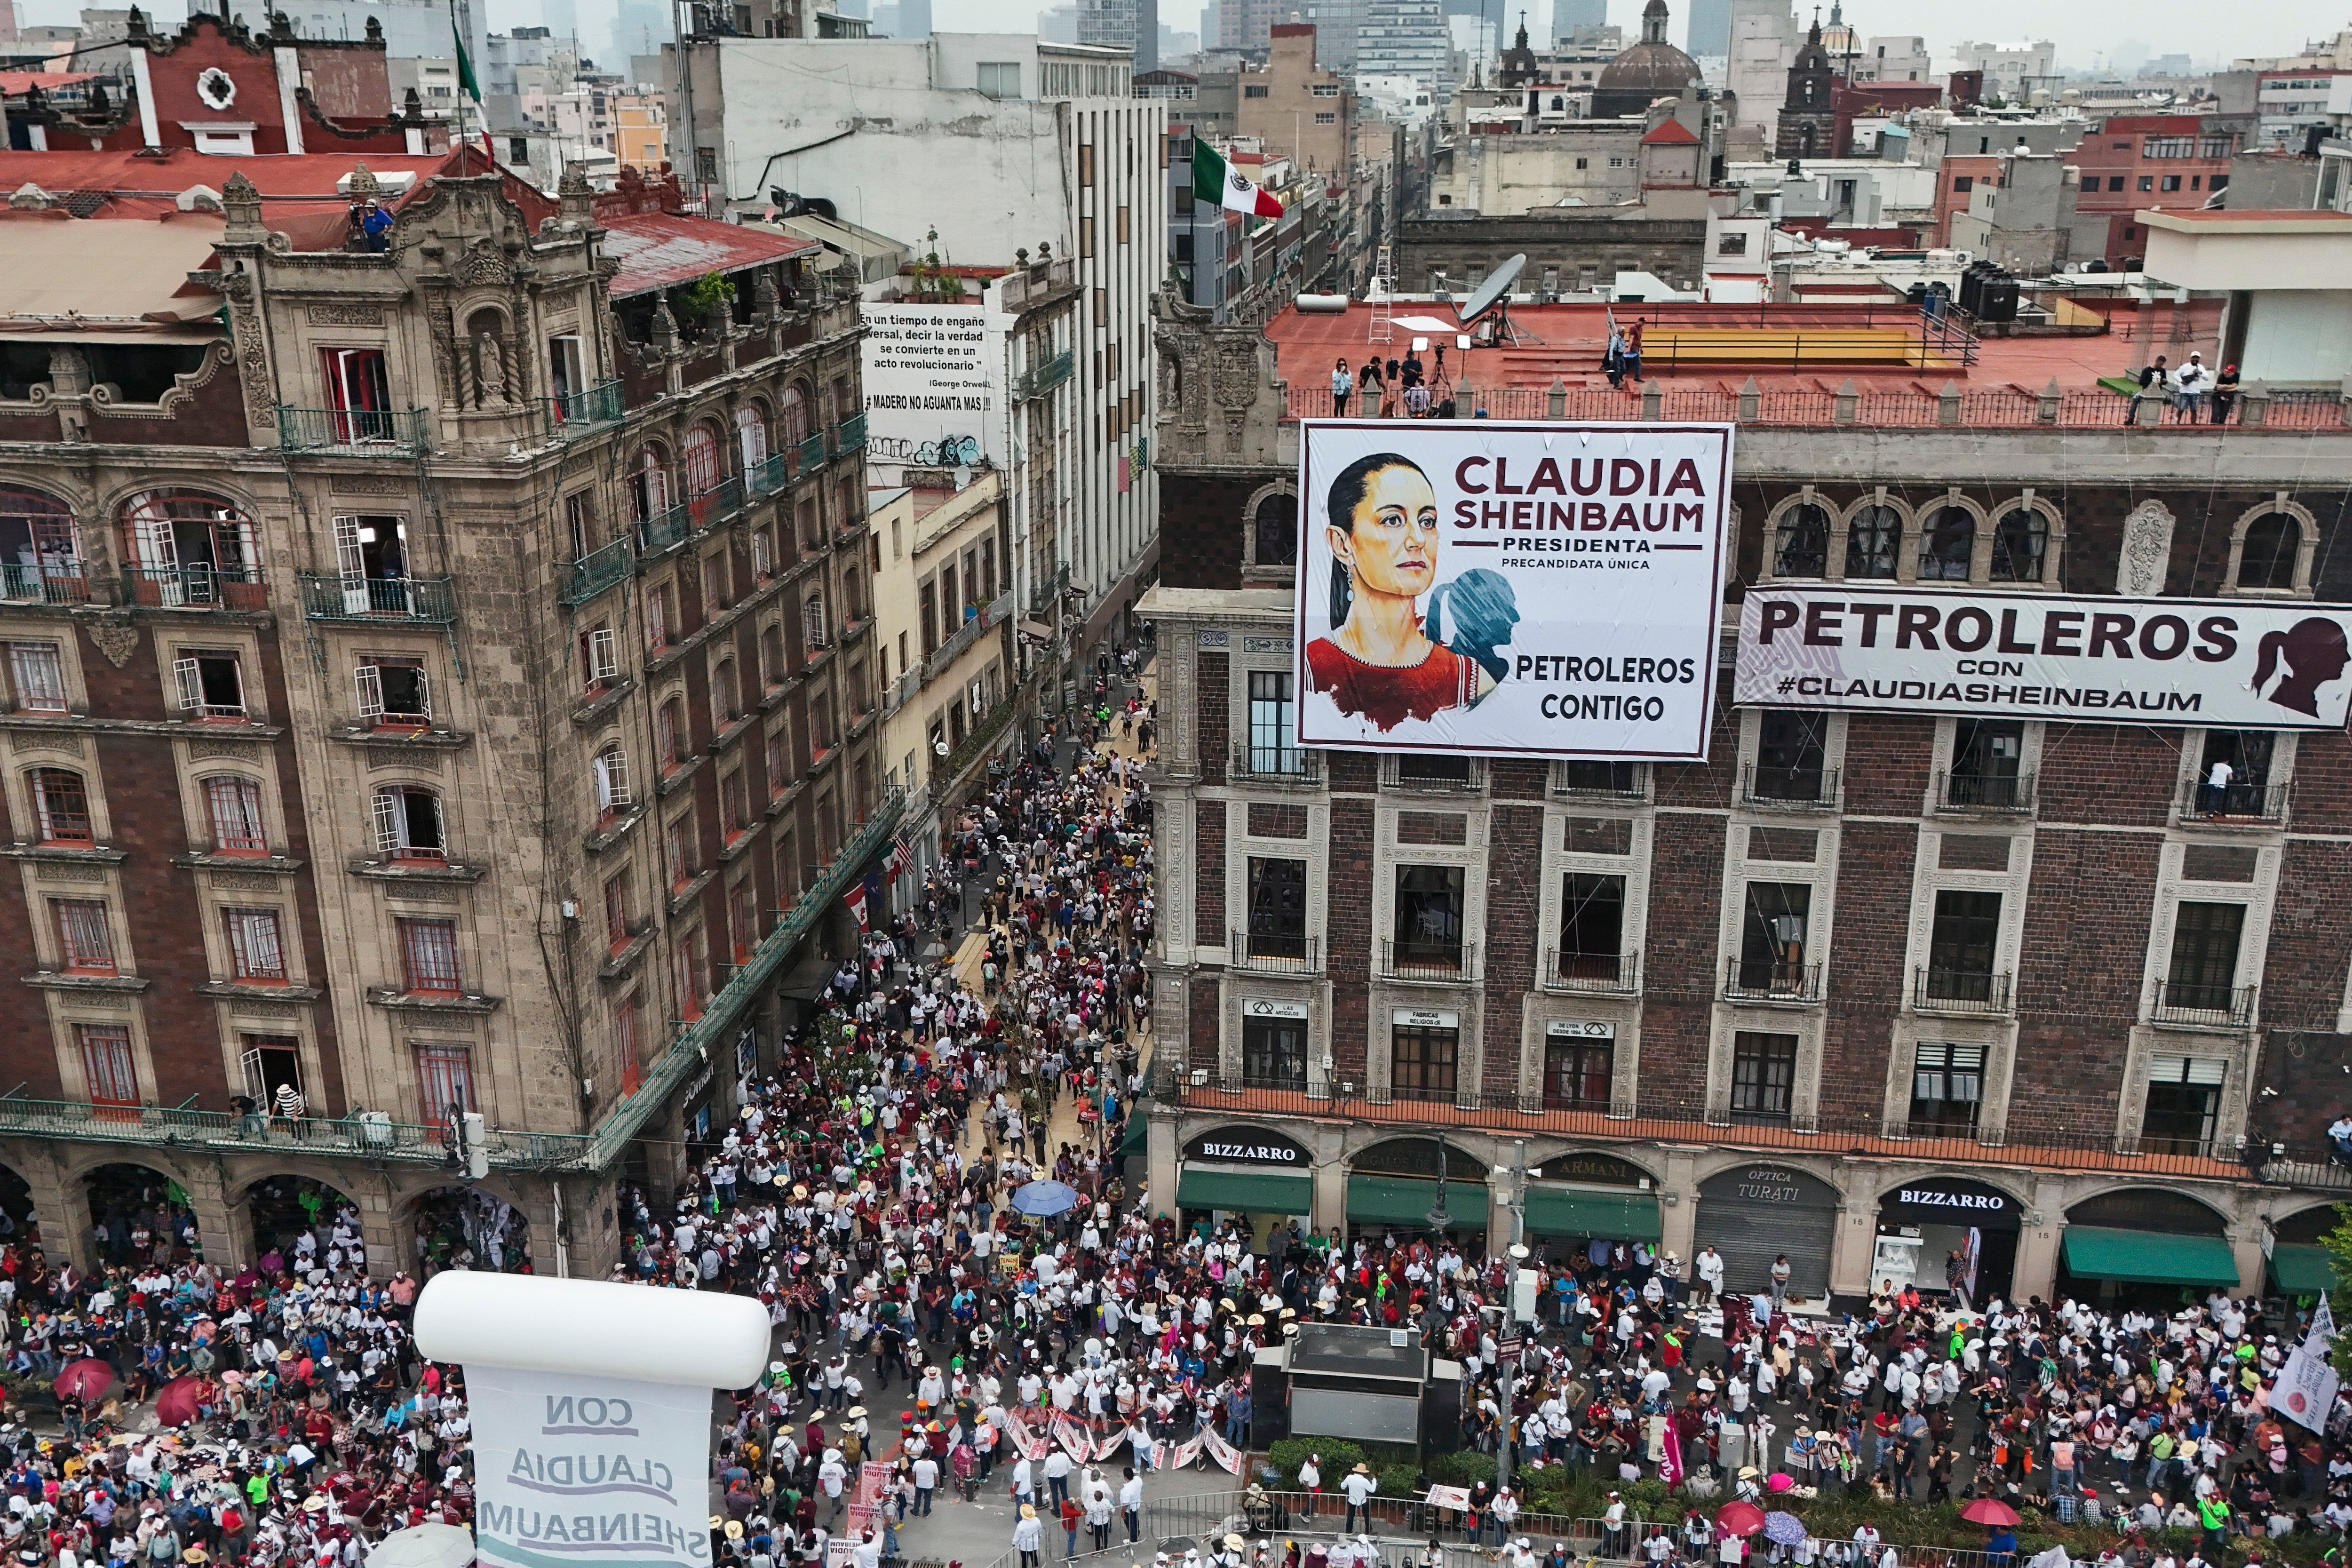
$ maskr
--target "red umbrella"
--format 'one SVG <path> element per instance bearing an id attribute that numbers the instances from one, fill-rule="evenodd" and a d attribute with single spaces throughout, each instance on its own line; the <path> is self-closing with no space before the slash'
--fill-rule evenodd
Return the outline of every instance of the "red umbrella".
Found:
<path id="1" fill-rule="evenodd" d="M 2020 1521 L 2020 1515 L 2013 1510 L 1993 1498 L 1981 1498 L 1971 1502 L 1960 1511 L 1959 1517 L 1965 1521 L 1990 1526 L 2013 1526 Z"/>
<path id="2" fill-rule="evenodd" d="M 165 1426 L 176 1426 L 194 1418 L 203 1394 L 202 1379 L 193 1375 L 184 1375 L 164 1385 L 155 1396 L 155 1412 L 159 1421 Z"/>
<path id="3" fill-rule="evenodd" d="M 106 1361 L 93 1357 L 86 1357 L 68 1363 L 53 1382 L 53 1389 L 60 1398 L 76 1398 L 86 1402 L 102 1395 L 115 1382 L 115 1372 Z"/>
<path id="4" fill-rule="evenodd" d="M 1716 1517 L 1717 1526 L 1728 1533 L 1738 1536 L 1751 1535 L 1763 1529 L 1765 1521 L 1764 1511 L 1752 1503 L 1735 1500 L 1720 1508 Z"/>

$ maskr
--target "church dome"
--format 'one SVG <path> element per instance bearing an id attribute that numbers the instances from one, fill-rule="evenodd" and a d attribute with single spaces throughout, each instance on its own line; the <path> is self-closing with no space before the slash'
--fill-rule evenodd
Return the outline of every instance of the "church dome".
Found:
<path id="1" fill-rule="evenodd" d="M 1668 13 L 1665 0 L 1650 0 L 1643 13 L 1643 40 L 1618 53 L 1604 68 L 1596 83 L 1591 113 L 1599 119 L 1643 112 L 1657 98 L 1678 96 L 1685 88 L 1703 85 L 1703 74 L 1690 56 L 1664 40 Z"/>

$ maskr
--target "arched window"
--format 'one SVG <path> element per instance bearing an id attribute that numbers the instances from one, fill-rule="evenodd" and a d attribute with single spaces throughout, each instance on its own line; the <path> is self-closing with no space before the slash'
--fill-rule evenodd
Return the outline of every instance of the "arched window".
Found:
<path id="1" fill-rule="evenodd" d="M 2002 513 L 1995 526 L 1990 577 L 1996 582 L 2042 582 L 2050 526 L 2046 518 L 2037 508 L 2020 505 Z"/>
<path id="2" fill-rule="evenodd" d="M 677 767 L 686 760 L 690 743 L 682 700 L 673 696 L 661 706 L 657 720 L 659 760 L 665 771 Z"/>
<path id="3" fill-rule="evenodd" d="M 614 741 L 600 750 L 592 761 L 592 785 L 594 803 L 600 821 L 611 820 L 633 803 L 626 752 Z"/>
<path id="4" fill-rule="evenodd" d="M 1826 509 L 1814 502 L 1799 501 L 1781 511 L 1776 534 L 1773 574 L 1785 577 L 1819 577 L 1825 574 L 1828 555 L 1829 517 Z"/>
<path id="5" fill-rule="evenodd" d="M 1923 581 L 1967 581 L 1970 574 L 1976 529 L 1974 515 L 1967 508 L 1947 504 L 1931 514 L 1922 532 L 1917 577 Z"/>
<path id="6" fill-rule="evenodd" d="M 268 853 L 259 784 L 255 781 L 242 776 L 220 775 L 202 781 L 215 854 L 256 855 Z"/>
<path id="7" fill-rule="evenodd" d="M 266 608 L 257 542 L 251 522 L 231 502 L 197 491 L 150 491 L 134 496 L 121 510 L 124 551 L 136 602 L 147 606 Z"/>
<path id="8" fill-rule="evenodd" d="M 827 619 L 823 596 L 813 595 L 804 602 L 803 618 L 804 636 L 809 649 L 813 651 L 820 650 L 827 646 Z"/>
<path id="9" fill-rule="evenodd" d="M 373 796 L 376 851 L 393 860 L 437 862 L 446 859 L 440 800 L 435 791 L 416 785 L 379 786 Z"/>
<path id="10" fill-rule="evenodd" d="M 1901 537 L 1901 516 L 1895 508 L 1881 503 L 1869 503 L 1856 510 L 1849 530 L 1843 575 L 1850 580 L 1891 580 L 1896 577 Z"/>
<path id="11" fill-rule="evenodd" d="M 736 666 L 731 658 L 717 664 L 711 685 L 714 729 L 722 729 L 742 715 L 742 710 Z"/>
<path id="12" fill-rule="evenodd" d="M 40 843 L 86 846 L 95 841 L 86 785 L 81 774 L 67 769 L 44 768 L 32 771 L 29 780 Z"/>
<path id="13" fill-rule="evenodd" d="M 768 458 L 768 433 L 763 406 L 756 403 L 748 403 L 734 415 L 740 463 L 747 476 Z"/>
<path id="14" fill-rule="evenodd" d="M 1297 497 L 1285 491 L 1265 495 L 1258 503 L 1253 520 L 1255 564 L 1261 566 L 1295 566 L 1297 560 Z"/>
<path id="15" fill-rule="evenodd" d="M 2291 591 L 2295 588 L 2302 534 L 2300 521 L 2289 511 L 2275 509 L 2256 518 L 2246 530 L 2240 555 L 2237 586 L 2243 590 Z"/>
<path id="16" fill-rule="evenodd" d="M 854 568 L 845 572 L 843 584 L 846 620 L 853 623 L 865 618 L 861 597 L 859 574 Z"/>
<path id="17" fill-rule="evenodd" d="M 689 428 L 681 446 L 681 460 L 686 493 L 689 499 L 703 496 L 717 488 L 724 475 L 717 427 L 709 422 L 700 422 Z"/>
<path id="18" fill-rule="evenodd" d="M 63 503 L 31 490 L 0 488 L 0 601 L 69 604 L 87 602 L 88 587 L 72 513 Z"/>
<path id="19" fill-rule="evenodd" d="M 801 383 L 788 384 L 781 395 L 778 415 L 778 431 L 782 447 L 786 449 L 794 447 L 806 439 L 810 432 L 810 416 L 805 388 Z"/>
<path id="20" fill-rule="evenodd" d="M 763 686 L 772 689 L 783 684 L 788 675 L 780 626 L 772 622 L 761 630 L 758 647 Z"/>
<path id="21" fill-rule="evenodd" d="M 633 521 L 641 526 L 659 516 L 669 505 L 667 475 L 663 453 L 656 444 L 648 443 L 640 451 L 630 475 Z"/>

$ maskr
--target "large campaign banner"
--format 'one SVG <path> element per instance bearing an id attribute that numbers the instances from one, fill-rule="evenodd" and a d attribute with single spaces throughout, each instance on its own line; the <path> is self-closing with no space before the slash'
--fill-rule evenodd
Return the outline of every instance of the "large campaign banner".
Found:
<path id="1" fill-rule="evenodd" d="M 2296 602 L 2137 598 L 1817 584 L 1750 588 L 1741 612 L 1734 700 L 1742 705 L 2273 730 L 2342 728 L 2352 696 L 2351 607 Z"/>
<path id="2" fill-rule="evenodd" d="M 1301 434 L 1296 738 L 1300 745 L 1395 752 L 1675 761 L 1706 759 L 1716 679 L 1732 444 L 1730 425 L 1327 420 L 1305 422 Z"/>
<path id="3" fill-rule="evenodd" d="M 712 1400 L 709 1389 L 592 1375 L 472 1365 L 467 1376 L 477 1475 L 477 1543 L 480 1562 L 514 1568 L 654 1568 L 709 1563 L 709 1458 Z"/>

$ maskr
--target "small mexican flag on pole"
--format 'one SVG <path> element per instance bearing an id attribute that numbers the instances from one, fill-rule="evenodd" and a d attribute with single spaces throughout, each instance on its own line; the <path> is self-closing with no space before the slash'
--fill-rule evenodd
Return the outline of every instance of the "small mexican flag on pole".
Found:
<path id="1" fill-rule="evenodd" d="M 1192 164 L 1194 198 L 1229 209 L 1267 217 L 1280 217 L 1284 210 L 1281 202 L 1239 174 L 1207 141 L 1196 136 L 1193 141 Z"/>

